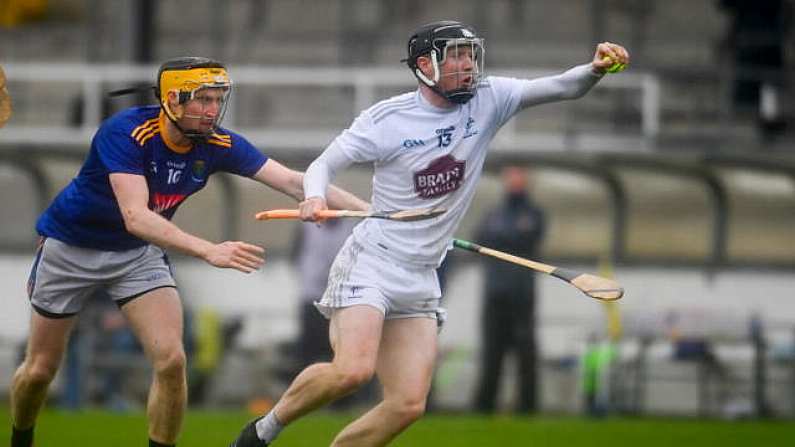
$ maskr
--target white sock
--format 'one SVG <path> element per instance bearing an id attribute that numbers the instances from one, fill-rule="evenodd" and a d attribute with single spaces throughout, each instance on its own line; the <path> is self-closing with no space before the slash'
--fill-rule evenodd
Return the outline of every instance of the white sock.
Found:
<path id="1" fill-rule="evenodd" d="M 255 423 L 257 435 L 260 439 L 270 444 L 278 435 L 284 427 L 278 420 L 273 409 L 267 415 Z"/>

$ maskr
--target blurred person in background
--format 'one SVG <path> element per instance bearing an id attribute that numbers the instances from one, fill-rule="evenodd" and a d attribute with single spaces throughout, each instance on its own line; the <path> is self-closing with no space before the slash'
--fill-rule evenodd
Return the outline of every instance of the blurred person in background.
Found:
<path id="1" fill-rule="evenodd" d="M 524 267 L 490 258 L 484 258 L 484 290 L 481 314 L 480 376 L 473 407 L 480 413 L 494 413 L 505 357 L 511 352 L 516 354 L 519 391 L 515 410 L 517 414 L 528 414 L 537 410 L 537 346 L 535 332 L 535 275 Z M 479 244 L 530 259 L 537 257 L 545 229 L 544 211 L 529 198 L 530 185 L 527 169 L 519 166 L 507 166 L 501 172 L 504 191 L 504 197 L 502 203 L 487 213 L 479 225 L 476 235 Z"/>
<path id="2" fill-rule="evenodd" d="M 262 267 L 264 248 L 239 241 L 214 243 L 185 232 L 170 221 L 182 201 L 205 186 L 210 174 L 224 171 L 251 178 L 298 200 L 303 200 L 302 175 L 265 156 L 243 137 L 220 126 L 231 91 L 231 81 L 223 64 L 206 58 L 190 57 L 168 60 L 158 70 L 155 92 L 159 105 L 128 108 L 104 122 L 94 136 L 87 158 L 78 174 L 53 201 L 37 222 L 36 229 L 41 238 L 28 283 L 28 291 L 32 312 L 25 360 L 15 373 L 11 387 L 12 447 L 31 447 L 35 422 L 60 363 L 76 318 L 89 295 L 102 288 L 121 309 L 154 369 L 147 407 L 149 446 L 174 446 L 180 431 L 186 402 L 186 361 L 183 340 L 183 309 L 164 249 L 174 249 L 220 268 L 232 268 L 248 274 Z M 329 195 L 335 206 L 364 210 L 369 204 L 335 187 Z"/>
<path id="3" fill-rule="evenodd" d="M 610 409 L 610 395 L 611 365 L 617 356 L 615 346 L 609 342 L 601 341 L 596 333 L 591 333 L 588 337 L 584 352 L 581 358 L 581 387 L 584 399 L 584 409 L 587 416 L 595 418 L 605 417 Z"/>
<path id="4" fill-rule="evenodd" d="M 349 129 L 344 130 L 309 167 L 303 181 L 307 198 L 300 206 L 303 220 L 317 220 L 317 212 L 327 208 L 327 186 L 336 173 L 353 163 L 374 163 L 372 203 L 375 210 L 402 210 L 418 208 L 442 208 L 448 211 L 434 218 L 410 223 L 365 218 L 342 247 L 330 271 L 329 285 L 317 306 L 330 321 L 333 361 L 313 364 L 301 372 L 271 411 L 247 424 L 230 446 L 251 447 L 269 445 L 287 425 L 314 410 L 353 392 L 376 374 L 382 386 L 383 401 L 344 428 L 331 443 L 335 446 L 384 446 L 424 414 L 438 349 L 438 332 L 444 320 L 437 269 L 452 245 L 452 237 L 473 198 L 489 146 L 498 129 L 520 110 L 535 105 L 580 97 L 589 91 L 608 70 L 630 62 L 625 48 L 608 42 L 598 44 L 591 60 L 558 75 L 528 80 L 483 75 L 483 39 L 471 26 L 455 21 L 441 21 L 422 26 L 409 38 L 406 62 L 418 82 L 418 89 L 380 102 L 362 112 Z"/>

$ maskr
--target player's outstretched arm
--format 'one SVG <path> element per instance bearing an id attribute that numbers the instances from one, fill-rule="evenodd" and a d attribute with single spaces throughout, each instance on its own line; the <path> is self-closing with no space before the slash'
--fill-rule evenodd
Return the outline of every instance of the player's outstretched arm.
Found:
<path id="1" fill-rule="evenodd" d="M 291 197 L 297 201 L 303 200 L 303 181 L 301 173 L 288 168 L 271 158 L 270 158 L 252 178 L 257 181 L 285 194 Z"/>
<path id="2" fill-rule="evenodd" d="M 305 199 L 303 181 L 304 177 L 304 173 L 290 169 L 270 158 L 254 176 L 254 179 L 294 198 L 296 201 L 301 202 Z M 335 186 L 331 185 L 328 190 L 328 201 L 330 206 L 335 209 L 360 210 L 367 210 L 370 204 L 349 192 Z"/>
<path id="3" fill-rule="evenodd" d="M 233 268 L 246 273 L 254 272 L 264 263 L 262 247 L 238 241 L 229 241 L 216 244 L 185 232 L 171 222 L 148 208 L 148 197 L 149 193 L 145 178 L 140 175 L 121 173 L 111 173 L 109 178 L 128 232 L 142 239 L 164 248 L 174 248 L 184 253 L 204 260 L 212 265 L 222 268 Z"/>
<path id="4" fill-rule="evenodd" d="M 604 42 L 597 45 L 592 63 L 576 66 L 560 74 L 528 80 L 522 88 L 521 108 L 558 101 L 576 99 L 583 96 L 608 72 L 615 72 L 625 67 L 629 62 L 629 54 L 621 45 Z"/>

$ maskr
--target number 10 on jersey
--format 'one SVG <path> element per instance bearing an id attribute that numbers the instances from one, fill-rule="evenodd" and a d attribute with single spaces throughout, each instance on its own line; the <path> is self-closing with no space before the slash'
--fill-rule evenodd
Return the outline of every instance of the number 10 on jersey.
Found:
<path id="1" fill-rule="evenodd" d="M 170 168 L 169 167 L 168 172 L 167 184 L 176 184 L 180 181 L 182 173 L 182 169 L 176 169 Z"/>

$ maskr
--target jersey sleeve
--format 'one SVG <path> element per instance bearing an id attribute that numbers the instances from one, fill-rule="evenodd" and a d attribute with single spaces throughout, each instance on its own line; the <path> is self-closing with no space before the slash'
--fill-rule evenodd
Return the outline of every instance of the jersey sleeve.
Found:
<path id="1" fill-rule="evenodd" d="M 304 176 L 304 189 L 306 197 L 325 197 L 328 186 L 335 176 L 337 172 L 353 163 L 362 163 L 376 161 L 384 157 L 383 151 L 379 136 L 379 130 L 367 109 L 357 117 L 350 127 L 337 136 L 318 158 L 310 164 Z"/>
<path id="2" fill-rule="evenodd" d="M 333 146 L 352 162 L 356 163 L 369 162 L 378 160 L 383 157 L 379 128 L 375 124 L 369 112 L 365 110 L 356 118 L 350 127 L 337 136 L 331 144 Z"/>
<path id="3" fill-rule="evenodd" d="M 502 125 L 520 110 L 532 106 L 548 103 L 579 98 L 588 92 L 604 75 L 593 72 L 592 64 L 583 64 L 572 68 L 560 74 L 530 79 L 523 79 L 500 77 L 489 77 L 488 80 L 495 99 L 499 117 L 498 125 Z"/>
<path id="4" fill-rule="evenodd" d="M 144 157 L 143 150 L 135 141 L 131 135 L 131 129 L 119 124 L 115 121 L 111 120 L 102 125 L 95 135 L 92 144 L 98 155 L 102 163 L 107 169 L 109 173 L 126 173 L 140 175 L 145 175 Z"/>
<path id="5" fill-rule="evenodd" d="M 495 102 L 497 113 L 497 126 L 500 127 L 503 125 L 521 109 L 523 93 L 529 81 L 515 78 L 499 77 L 492 76 L 487 79 L 490 91 L 493 96 Z"/>
<path id="6" fill-rule="evenodd" d="M 225 149 L 221 149 L 222 153 L 218 160 L 217 170 L 227 172 L 246 177 L 251 177 L 259 171 L 269 158 L 261 152 L 242 136 L 232 133 L 230 133 L 232 143 L 230 148 Z"/>
<path id="7" fill-rule="evenodd" d="M 604 75 L 603 73 L 595 73 L 591 64 L 583 64 L 572 68 L 560 74 L 533 79 L 526 82 L 522 96 L 521 108 L 552 102 L 579 98 L 588 92 Z"/>

